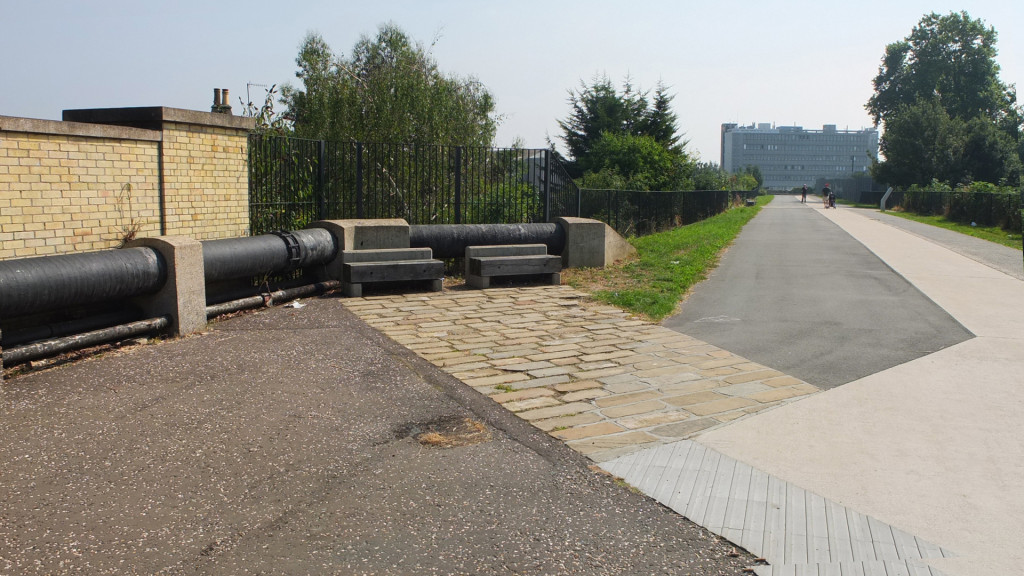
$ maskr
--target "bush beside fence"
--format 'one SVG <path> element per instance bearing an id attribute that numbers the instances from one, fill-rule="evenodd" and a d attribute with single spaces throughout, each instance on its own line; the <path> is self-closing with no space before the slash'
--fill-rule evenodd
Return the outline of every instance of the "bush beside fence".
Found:
<path id="1" fill-rule="evenodd" d="M 962 223 L 975 223 L 985 226 L 997 226 L 1011 233 L 1022 233 L 1022 210 L 1021 195 L 1017 193 L 962 191 L 932 191 L 910 190 L 894 193 L 890 198 L 889 207 L 926 216 L 935 215 L 944 216 L 950 220 Z"/>

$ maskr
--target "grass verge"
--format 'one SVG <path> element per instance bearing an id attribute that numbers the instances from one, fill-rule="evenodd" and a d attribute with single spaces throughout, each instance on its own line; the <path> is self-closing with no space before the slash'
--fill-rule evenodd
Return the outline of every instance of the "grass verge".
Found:
<path id="1" fill-rule="evenodd" d="M 602 269 L 574 269 L 561 271 L 568 284 L 592 294 L 594 298 L 642 316 L 653 321 L 658 321 L 674 312 L 680 301 L 692 286 L 706 278 L 708 271 L 716 265 L 722 252 L 736 237 L 744 225 L 758 213 L 761 207 L 772 200 L 773 196 L 761 196 L 754 207 L 737 207 L 703 221 L 664 232 L 631 239 L 630 243 L 637 249 L 637 256 L 622 263 Z"/>
<path id="2" fill-rule="evenodd" d="M 974 226 L 949 220 L 943 216 L 924 216 L 912 213 L 892 211 L 886 211 L 887 214 L 922 223 L 954 231 L 1000 244 L 1017 249 L 1022 251 L 1022 238 L 1020 234 L 1013 234 L 996 226 L 992 227 Z"/>

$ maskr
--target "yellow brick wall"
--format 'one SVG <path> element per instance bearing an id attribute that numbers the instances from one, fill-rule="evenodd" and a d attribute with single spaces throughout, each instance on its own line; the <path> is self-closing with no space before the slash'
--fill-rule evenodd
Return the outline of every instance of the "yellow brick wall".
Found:
<path id="1" fill-rule="evenodd" d="M 165 122 L 163 126 L 163 145 L 166 233 L 172 235 L 186 235 L 201 240 L 247 236 L 249 229 L 248 189 L 248 131 L 229 128 L 171 122 Z"/>
<path id="2" fill-rule="evenodd" d="M 238 118 L 184 110 L 157 108 L 162 120 L 131 122 L 121 125 L 111 121 L 67 122 L 0 117 L 0 260 L 115 248 L 125 236 L 187 235 L 200 240 L 246 236 L 249 232 L 248 193 L 248 133 L 252 123 Z"/>
<path id="3" fill-rule="evenodd" d="M 27 257 L 115 248 L 127 231 L 136 229 L 139 236 L 159 235 L 159 180 L 158 141 L 103 138 L 57 134 L 41 134 L 0 130 L 0 259 Z"/>

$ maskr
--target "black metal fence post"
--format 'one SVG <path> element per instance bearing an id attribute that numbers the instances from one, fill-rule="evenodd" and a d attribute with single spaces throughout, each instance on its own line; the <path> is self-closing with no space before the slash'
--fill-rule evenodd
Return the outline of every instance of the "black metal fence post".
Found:
<path id="1" fill-rule="evenodd" d="M 543 199 L 543 222 L 550 222 L 551 192 L 551 187 L 550 183 L 551 177 L 551 150 L 544 150 L 544 165 L 542 197 Z"/>
<path id="2" fill-rule="evenodd" d="M 576 206 L 575 217 L 582 217 L 582 188 L 577 186 L 576 190 L 577 194 L 576 195 Z"/>
<path id="3" fill-rule="evenodd" d="M 327 220 L 326 176 L 326 142 L 320 139 L 317 143 L 317 173 L 315 183 L 315 194 L 317 202 L 317 220 Z"/>
<path id="4" fill-rule="evenodd" d="M 612 196 L 613 192 L 610 190 L 606 190 L 606 208 L 608 223 L 610 225 L 614 228 L 615 226 L 613 219 L 612 208 Z"/>
<path id="5" fill-rule="evenodd" d="M 355 172 L 356 188 L 356 217 L 360 219 L 364 218 L 363 185 L 363 144 L 356 142 L 356 168 Z"/>
<path id="6" fill-rule="evenodd" d="M 462 218 L 462 155 L 463 147 L 459 146 L 455 148 L 454 163 L 455 176 L 454 189 L 454 220 L 455 224 L 462 224 Z"/>

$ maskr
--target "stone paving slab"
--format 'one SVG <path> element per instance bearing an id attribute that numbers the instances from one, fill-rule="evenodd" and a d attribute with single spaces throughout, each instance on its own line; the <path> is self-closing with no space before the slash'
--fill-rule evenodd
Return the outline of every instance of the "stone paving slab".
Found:
<path id="1" fill-rule="evenodd" d="M 378 295 L 340 300 L 345 307 L 386 335 L 595 461 L 602 462 L 639 449 L 681 440 L 760 411 L 816 393 L 816 387 L 696 339 L 636 318 L 621 310 L 593 300 L 569 286 L 544 286 L 474 290 L 455 288 L 439 293 Z"/>

